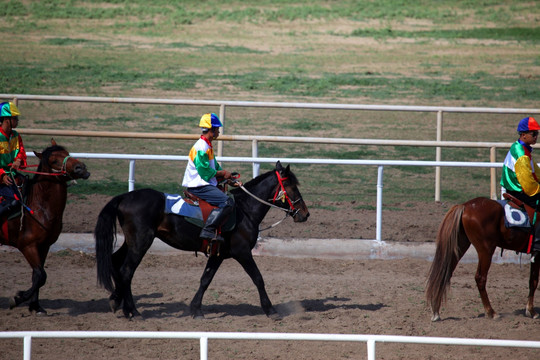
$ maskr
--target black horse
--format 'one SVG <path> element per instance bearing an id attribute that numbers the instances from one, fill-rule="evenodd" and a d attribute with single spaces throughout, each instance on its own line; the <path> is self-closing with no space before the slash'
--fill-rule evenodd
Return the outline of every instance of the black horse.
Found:
<path id="1" fill-rule="evenodd" d="M 95 230 L 98 282 L 111 293 L 109 301 L 112 310 L 116 311 L 123 303 L 123 313 L 128 318 L 140 316 L 135 306 L 131 289 L 131 282 L 135 271 L 156 237 L 174 248 L 187 251 L 201 251 L 202 241 L 199 237 L 200 228 L 187 221 L 180 215 L 165 213 L 165 197 L 163 193 L 150 189 L 142 189 L 115 196 L 100 212 Z M 190 305 L 190 310 L 193 317 L 203 317 L 201 306 L 203 296 L 224 259 L 233 258 L 238 261 L 251 278 L 258 290 L 263 311 L 268 316 L 275 319 L 279 317 L 266 292 L 262 276 L 253 258 L 251 251 L 255 246 L 259 232 L 259 226 L 271 206 L 279 206 L 291 214 L 295 222 L 305 222 L 310 215 L 298 189 L 298 180 L 290 170 L 290 166 L 283 168 L 278 160 L 275 169 L 259 176 L 245 184 L 242 189 L 236 188 L 231 191 L 234 196 L 236 204 L 236 227 L 231 231 L 223 233 L 225 240 L 218 254 L 210 255 L 200 281 L 200 286 Z M 117 217 L 124 234 L 125 240 L 121 247 L 113 254 L 113 246 L 115 239 Z M 270 199 L 274 204 L 267 203 L 266 199 Z"/>

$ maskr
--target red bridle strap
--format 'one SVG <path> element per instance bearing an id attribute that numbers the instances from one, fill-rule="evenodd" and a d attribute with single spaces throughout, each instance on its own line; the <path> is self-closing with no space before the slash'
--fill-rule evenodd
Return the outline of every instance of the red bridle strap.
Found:
<path id="1" fill-rule="evenodd" d="M 277 188 L 273 199 L 274 204 L 279 195 L 284 196 L 287 201 L 288 201 L 290 208 L 290 210 L 295 210 L 294 206 L 286 192 L 285 188 L 283 184 L 283 181 L 288 179 L 288 177 L 281 177 L 280 173 L 277 170 L 276 173 L 280 186 L 281 187 Z"/>
<path id="2" fill-rule="evenodd" d="M 35 174 L 41 175 L 52 176 L 60 176 L 67 175 L 66 167 L 67 161 L 72 156 L 68 155 L 64 158 L 61 170 L 53 170 L 58 172 L 51 173 L 41 172 L 40 172 L 22 169 L 18 169 L 18 171 Z M 36 167 L 39 165 L 30 165 L 27 167 Z"/>

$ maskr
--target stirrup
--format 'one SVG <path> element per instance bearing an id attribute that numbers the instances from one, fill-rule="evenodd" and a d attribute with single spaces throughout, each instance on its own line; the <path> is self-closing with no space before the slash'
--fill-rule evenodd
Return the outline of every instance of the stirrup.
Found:
<path id="1" fill-rule="evenodd" d="M 221 242 L 214 239 L 210 241 L 209 240 L 206 251 L 207 256 L 211 256 L 214 255 L 214 252 L 212 251 L 215 245 L 217 245 L 217 250 L 216 248 L 215 254 L 216 256 L 220 256 L 220 251 L 222 242 Z"/>

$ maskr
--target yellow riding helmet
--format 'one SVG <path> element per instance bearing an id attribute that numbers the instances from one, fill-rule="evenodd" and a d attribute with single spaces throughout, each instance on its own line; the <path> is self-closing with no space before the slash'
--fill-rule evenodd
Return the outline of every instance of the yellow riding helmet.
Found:
<path id="1" fill-rule="evenodd" d="M 4 102 L 0 104 L 0 116 L 3 117 L 9 117 L 20 116 L 20 112 L 16 105 L 12 102 Z"/>
<path id="2" fill-rule="evenodd" d="M 199 127 L 207 129 L 210 129 L 214 127 L 221 127 L 223 126 L 219 118 L 216 114 L 212 113 L 207 113 L 202 116 L 199 123 Z"/>

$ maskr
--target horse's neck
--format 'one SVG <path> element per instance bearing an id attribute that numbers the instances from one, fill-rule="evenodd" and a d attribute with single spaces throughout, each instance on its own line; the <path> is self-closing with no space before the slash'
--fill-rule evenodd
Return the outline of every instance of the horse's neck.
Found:
<path id="1" fill-rule="evenodd" d="M 241 208 L 243 212 L 247 214 L 249 219 L 251 219 L 256 225 L 260 224 L 270 209 L 270 206 L 262 203 L 246 193 L 245 201 L 237 203 L 237 207 Z M 272 196 L 277 184 L 269 177 L 256 185 L 251 187 L 245 187 L 248 191 L 262 200 L 269 201 Z"/>
<path id="2" fill-rule="evenodd" d="M 34 178 L 28 189 L 28 206 L 34 211 L 38 209 L 42 210 L 44 212 L 63 212 L 67 199 L 67 184 L 57 179 L 41 176 Z"/>

